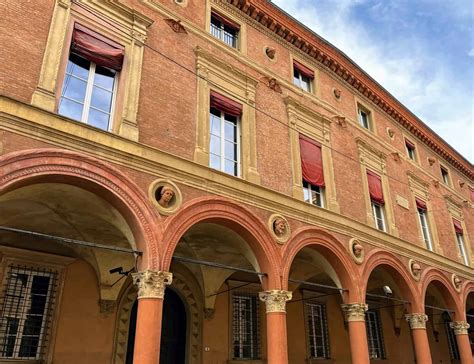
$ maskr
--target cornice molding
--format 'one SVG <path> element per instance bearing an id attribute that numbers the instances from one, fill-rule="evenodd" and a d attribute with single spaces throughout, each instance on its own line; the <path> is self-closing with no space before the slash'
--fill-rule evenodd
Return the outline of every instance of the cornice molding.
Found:
<path id="1" fill-rule="evenodd" d="M 469 178 L 474 179 L 474 171 L 472 165 L 455 155 L 456 151 L 447 149 L 450 147 L 439 137 L 435 134 L 419 119 L 360 68 L 356 66 L 354 62 L 332 45 L 311 31 L 302 27 L 299 23 L 292 19 L 265 0 L 213 0 L 213 3 L 223 6 L 228 9 L 232 7 L 239 10 L 246 15 L 247 19 L 259 24 L 261 28 L 266 29 L 265 34 L 270 33 L 280 38 L 280 44 L 286 43 L 319 64 L 328 71 L 334 74 L 354 88 L 388 115 L 400 124 Z"/>

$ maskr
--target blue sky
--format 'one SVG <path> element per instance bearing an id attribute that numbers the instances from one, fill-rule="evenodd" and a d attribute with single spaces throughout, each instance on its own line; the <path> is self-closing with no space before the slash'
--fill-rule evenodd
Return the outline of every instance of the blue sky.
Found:
<path id="1" fill-rule="evenodd" d="M 438 0 L 275 0 L 271 1 L 341 50 L 437 133 L 454 148 L 473 164 L 474 158 L 474 2 L 470 0 L 456 0 L 452 1 Z"/>

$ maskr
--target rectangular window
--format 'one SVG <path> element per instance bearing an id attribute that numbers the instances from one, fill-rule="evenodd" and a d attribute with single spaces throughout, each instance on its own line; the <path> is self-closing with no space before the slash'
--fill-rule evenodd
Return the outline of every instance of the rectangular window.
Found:
<path id="1" fill-rule="evenodd" d="M 452 321 L 450 316 L 448 312 L 444 311 L 446 312 L 443 312 L 442 317 L 446 334 L 450 351 L 450 353 L 451 359 L 455 360 L 459 360 L 460 356 L 458 347 L 454 331 L 450 326 L 451 321 Z"/>
<path id="2" fill-rule="evenodd" d="M 369 355 L 371 359 L 385 359 L 385 354 L 384 343 L 379 311 L 375 310 L 368 310 L 366 313 L 366 328 L 368 345 L 369 351 Z"/>
<path id="3" fill-rule="evenodd" d="M 428 250 L 433 251 L 433 247 L 432 244 L 430 231 L 427 216 L 427 207 L 425 202 L 417 198 L 416 201 L 416 205 L 419 218 L 420 226 L 422 232 L 422 236 Z"/>
<path id="4" fill-rule="evenodd" d="M 240 25 L 226 18 L 215 13 L 211 13 L 211 18 L 210 31 L 213 36 L 219 39 L 228 45 L 234 48 L 238 48 L 238 38 L 240 27 Z"/>
<path id="5" fill-rule="evenodd" d="M 416 158 L 415 145 L 411 142 L 407 140 L 405 140 L 405 147 L 406 145 L 407 154 L 410 160 L 416 161 Z"/>
<path id="6" fill-rule="evenodd" d="M 322 152 L 321 145 L 313 140 L 301 134 L 299 137 L 301 164 L 303 185 L 304 197 L 305 201 L 320 207 L 324 207 L 324 194 L 325 184 L 322 157 Z"/>
<path id="7" fill-rule="evenodd" d="M 58 109 L 58 113 L 75 120 L 80 121 L 104 130 L 110 130 L 112 119 L 118 78 L 118 74 L 122 67 L 124 52 L 122 47 L 86 28 L 76 24 L 74 29 L 72 42 Z"/>
<path id="8" fill-rule="evenodd" d="M 440 169 L 443 182 L 447 185 L 449 185 L 449 175 L 448 170 L 443 167 L 440 168 Z"/>
<path id="9" fill-rule="evenodd" d="M 294 84 L 299 87 L 305 91 L 310 92 L 312 91 L 312 83 L 314 79 L 314 71 L 305 66 L 298 61 L 294 61 L 293 68 L 293 74 L 294 78 L 293 79 Z"/>
<path id="10" fill-rule="evenodd" d="M 43 358 L 48 341 L 48 331 L 50 327 L 57 286 L 57 272 L 48 269 L 30 268 L 13 264 L 8 266 L 6 274 L 6 285 L 4 289 L 4 295 L 1 300 L 0 333 L 0 358 L 7 358 L 17 360 L 39 360 Z"/>
<path id="11" fill-rule="evenodd" d="M 260 343 L 259 320 L 259 300 L 257 294 L 245 293 L 233 293 L 232 298 L 232 332 L 233 354 L 233 359 L 246 359 L 253 360 L 260 359 Z"/>
<path id="12" fill-rule="evenodd" d="M 312 359 L 321 359 L 330 358 L 330 352 L 328 332 L 327 324 L 326 309 L 325 305 L 315 302 L 305 302 L 305 309 L 307 321 L 307 331 L 309 351 L 309 357 Z"/>
<path id="13" fill-rule="evenodd" d="M 466 248 L 464 243 L 463 234 L 463 230 L 461 222 L 455 219 L 453 219 L 453 223 L 456 236 L 456 240 L 461 257 L 465 265 L 469 265 L 468 257 L 466 252 Z"/>
<path id="14" fill-rule="evenodd" d="M 370 197 L 373 217 L 376 228 L 382 231 L 386 231 L 384 207 L 385 202 L 384 201 L 383 191 L 381 177 L 373 172 L 367 170 L 367 177 L 369 192 Z"/>
<path id="15" fill-rule="evenodd" d="M 359 121 L 360 125 L 366 129 L 371 130 L 370 112 L 360 107 L 358 109 L 358 113 Z"/>

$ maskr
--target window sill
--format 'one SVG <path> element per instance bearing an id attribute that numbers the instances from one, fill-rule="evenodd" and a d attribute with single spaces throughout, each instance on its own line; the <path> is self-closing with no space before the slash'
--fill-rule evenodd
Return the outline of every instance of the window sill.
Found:
<path id="1" fill-rule="evenodd" d="M 243 363 L 248 364 L 264 364 L 267 362 L 264 360 L 244 359 L 233 359 L 227 361 L 227 364 L 239 364 Z"/>
<path id="2" fill-rule="evenodd" d="M 3 358 L 5 359 L 0 358 L 0 363 L 5 364 L 40 364 L 43 362 L 40 360 L 29 360 L 9 359 Z"/>
<path id="3" fill-rule="evenodd" d="M 311 359 L 307 359 L 307 364 L 332 364 L 334 363 L 334 359 L 326 359 L 320 358 L 322 359 L 313 358 Z"/>

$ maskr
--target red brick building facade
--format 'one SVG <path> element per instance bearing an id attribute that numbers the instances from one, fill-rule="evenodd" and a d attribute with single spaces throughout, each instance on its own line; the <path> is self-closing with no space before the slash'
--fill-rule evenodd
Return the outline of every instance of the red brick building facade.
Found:
<path id="1" fill-rule="evenodd" d="M 336 363 L 473 363 L 469 324 L 474 318 L 473 242 L 474 167 L 341 52 L 265 0 L 161 0 L 106 2 L 55 0 L 30 2 L 2 1 L 0 104 L 0 243 L 2 294 L 0 298 L 0 362 L 51 363 L 271 364 Z"/>

